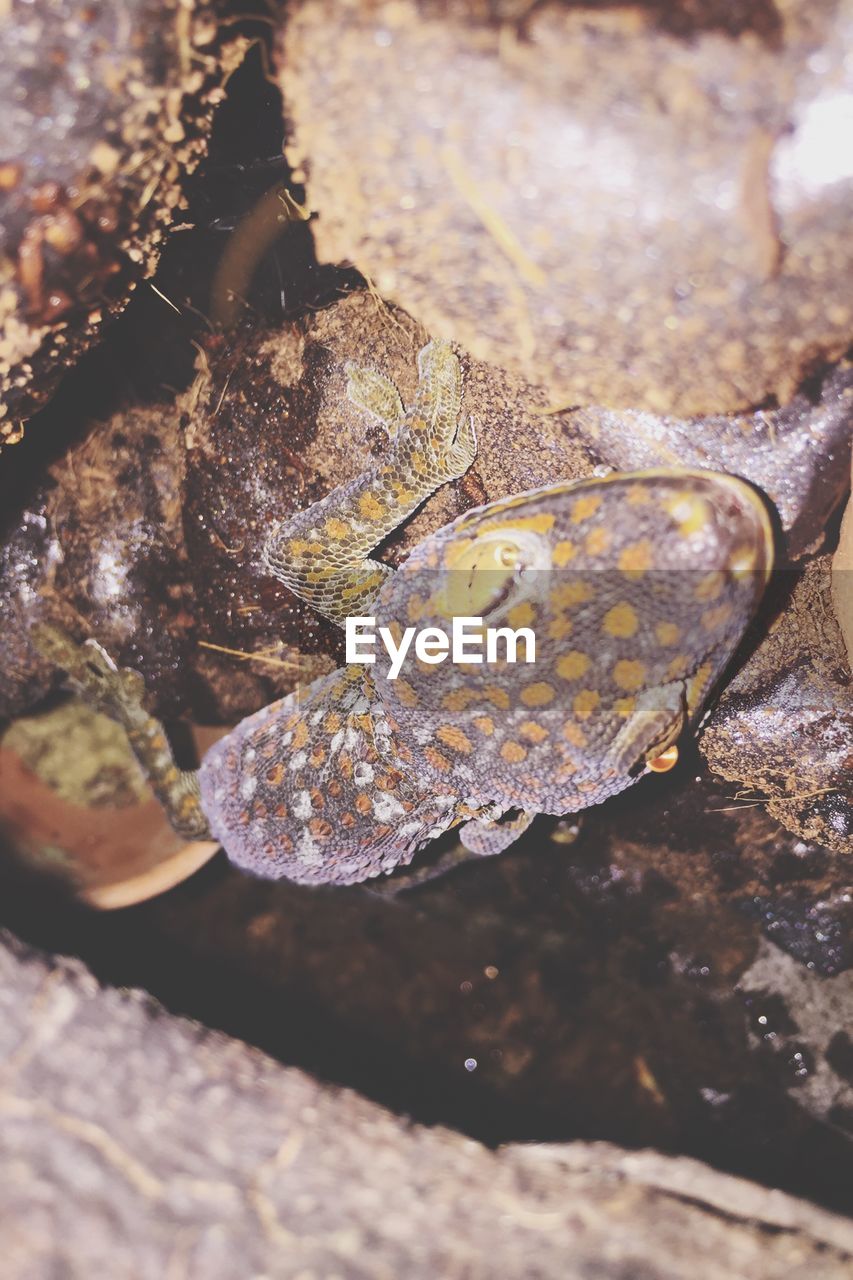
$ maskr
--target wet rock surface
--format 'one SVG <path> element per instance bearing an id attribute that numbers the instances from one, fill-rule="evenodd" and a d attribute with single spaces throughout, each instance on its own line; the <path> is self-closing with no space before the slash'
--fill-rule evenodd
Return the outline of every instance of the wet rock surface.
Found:
<path id="1" fill-rule="evenodd" d="M 623 1151 L 605 1144 L 487 1149 L 445 1129 L 415 1126 L 346 1091 L 335 1090 L 230 1039 L 168 1014 L 149 997 L 102 988 L 78 962 L 50 960 L 5 937 L 0 951 L 3 991 L 0 1151 L 16 1172 L 2 1206 L 5 1274 L 12 1280 L 76 1271 L 139 1279 L 183 1270 L 217 1278 L 248 1271 L 280 1278 L 311 1274 L 369 1277 L 410 1274 L 468 1278 L 492 1275 L 498 1252 L 502 1276 L 622 1277 L 628 1272 L 667 1280 L 688 1272 L 705 1280 L 736 1276 L 834 1279 L 853 1261 L 853 1233 L 847 1221 L 808 1204 L 714 1172 L 694 1161 Z"/>
<path id="2" fill-rule="evenodd" d="M 223 85 L 244 52 L 246 40 L 222 36 L 215 4 L 104 3 L 86 8 L 67 0 L 30 4 L 13 1 L 0 17 L 4 54 L 0 76 L 4 132 L 0 153 L 0 443 L 16 439 L 35 408 L 49 398 L 63 371 L 93 344 L 107 319 L 121 309 L 140 280 L 153 272 L 163 237 L 183 197 L 181 179 L 203 156 L 214 106 L 223 97 Z"/>
<path id="3" fill-rule="evenodd" d="M 785 573 L 775 587 L 783 598 L 790 593 L 768 634 L 723 691 L 701 738 L 701 749 L 713 770 L 768 800 L 768 812 L 804 840 L 816 840 L 843 853 L 853 852 L 853 683 L 840 630 L 831 601 L 831 574 L 828 556 L 813 561 L 801 576 Z"/>
<path id="4" fill-rule="evenodd" d="M 292 129 L 287 155 L 306 179 L 321 261 L 352 260 L 384 293 L 438 334 L 454 338 L 475 355 L 547 386 L 558 404 L 590 403 L 685 415 L 740 411 L 789 398 L 816 362 L 842 354 L 853 331 L 849 300 L 853 262 L 848 225 L 851 173 L 843 144 L 849 101 L 850 13 L 842 5 L 712 6 L 593 9 L 557 4 L 496 6 L 467 3 L 330 4 L 328 0 L 304 0 L 281 26 L 280 80 Z"/>

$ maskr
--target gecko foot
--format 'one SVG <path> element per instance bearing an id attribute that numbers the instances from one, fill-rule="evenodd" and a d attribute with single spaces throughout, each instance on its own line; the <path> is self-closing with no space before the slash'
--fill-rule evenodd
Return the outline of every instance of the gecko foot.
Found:
<path id="1" fill-rule="evenodd" d="M 91 638 L 81 643 L 51 624 L 40 623 L 30 628 L 30 638 L 37 650 L 50 662 L 65 673 L 67 685 L 90 706 L 123 722 L 142 705 L 145 687 L 143 677 L 135 670 L 118 667 L 104 648 Z"/>

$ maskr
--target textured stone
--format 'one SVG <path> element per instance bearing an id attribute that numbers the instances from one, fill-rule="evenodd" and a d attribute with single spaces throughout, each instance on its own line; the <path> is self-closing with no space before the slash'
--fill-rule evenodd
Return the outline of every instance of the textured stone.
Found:
<path id="1" fill-rule="evenodd" d="M 306 178 L 320 261 L 350 260 L 433 333 L 457 340 L 476 357 L 515 370 L 567 405 L 593 402 L 685 416 L 743 410 L 788 399 L 817 362 L 841 355 L 853 336 L 853 243 L 849 231 L 851 12 L 847 4 L 654 5 L 604 9 L 555 3 L 495 6 L 463 0 L 441 3 L 307 0 L 289 7 L 281 29 L 280 80 L 292 129 L 287 155 Z"/>
<path id="2" fill-rule="evenodd" d="M 776 603 L 783 606 L 762 642 L 725 688 L 701 738 L 701 749 L 713 770 L 766 799 L 769 813 L 806 841 L 815 841 L 843 853 L 853 852 L 853 684 L 841 633 L 831 602 L 831 576 L 828 556 L 813 561 L 802 575 L 783 573 L 776 585 Z"/>
<path id="3" fill-rule="evenodd" d="M 182 198 L 181 179 L 204 155 L 213 108 L 222 96 L 224 82 L 243 54 L 246 41 L 221 37 L 217 6 L 207 0 L 161 4 L 149 0 L 81 6 L 70 0 L 12 0 L 0 10 L 3 56 L 0 74 L 3 138 L 0 148 L 0 443 L 18 439 L 25 419 L 50 396 L 63 370 L 94 344 L 106 320 L 121 309 L 140 280 L 154 271 L 160 244 Z"/>
<path id="4" fill-rule="evenodd" d="M 173 1016 L 139 993 L 103 989 L 79 963 L 29 953 L 6 935 L 0 956 L 0 1144 L 6 1184 L 1 1214 L 7 1280 L 44 1280 L 58 1274 L 108 1275 L 118 1280 L 176 1275 L 302 1277 L 483 1277 L 495 1275 L 496 1258 L 503 1277 L 652 1277 L 656 1280 L 758 1278 L 837 1280 L 853 1265 L 853 1232 L 849 1222 L 801 1201 L 715 1172 L 697 1162 L 594 1144 L 505 1148 L 494 1153 L 445 1129 L 416 1127 L 349 1092 L 332 1089 L 240 1043 Z"/>

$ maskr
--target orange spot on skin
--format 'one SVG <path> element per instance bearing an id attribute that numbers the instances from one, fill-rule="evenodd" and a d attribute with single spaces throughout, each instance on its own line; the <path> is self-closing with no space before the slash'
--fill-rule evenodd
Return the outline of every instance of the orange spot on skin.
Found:
<path id="1" fill-rule="evenodd" d="M 602 502 L 602 498 L 600 494 L 586 494 L 577 498 L 573 505 L 572 514 L 571 518 L 573 523 L 578 524 L 592 516 L 599 508 Z"/>
<path id="2" fill-rule="evenodd" d="M 272 768 L 268 770 L 265 776 L 267 782 L 274 786 L 280 784 L 284 776 L 284 766 L 281 762 L 277 762 Z"/>
<path id="3" fill-rule="evenodd" d="M 653 561 L 652 546 L 648 539 L 642 539 L 623 548 L 618 558 L 617 565 L 622 572 L 631 577 L 638 577 L 651 567 Z"/>
<path id="4" fill-rule="evenodd" d="M 703 664 L 696 672 L 688 684 L 686 696 L 688 707 L 695 708 L 699 704 L 707 690 L 712 674 L 712 668 L 710 664 Z"/>
<path id="5" fill-rule="evenodd" d="M 328 517 L 325 523 L 325 532 L 329 538 L 339 541 L 349 536 L 351 531 L 350 527 L 346 522 L 334 517 Z"/>
<path id="6" fill-rule="evenodd" d="M 549 731 L 535 721 L 524 721 L 519 727 L 519 735 L 529 741 L 535 744 L 540 743 L 549 737 Z"/>
<path id="7" fill-rule="evenodd" d="M 732 554 L 730 560 L 730 569 L 733 577 L 737 582 L 748 583 L 756 569 L 758 563 L 756 547 L 748 546 L 739 546 Z"/>
<path id="8" fill-rule="evenodd" d="M 555 690 L 549 683 L 540 681 L 530 684 L 523 689 L 520 696 L 521 702 L 530 707 L 544 706 L 550 703 L 555 698 Z"/>
<path id="9" fill-rule="evenodd" d="M 365 793 L 359 793 L 356 797 L 355 802 L 355 806 L 358 812 L 363 815 L 367 815 L 371 812 L 372 808 L 370 797 Z"/>
<path id="10" fill-rule="evenodd" d="M 587 744 L 587 738 L 581 727 L 572 721 L 568 721 L 563 728 L 563 736 L 570 744 L 579 749 L 584 749 Z"/>
<path id="11" fill-rule="evenodd" d="M 525 626 L 529 627 L 534 624 L 536 617 L 536 612 L 530 602 L 523 602 L 512 607 L 507 614 L 507 621 L 511 627 L 516 628 Z"/>
<path id="12" fill-rule="evenodd" d="M 573 708 L 575 716 L 580 720 L 587 720 L 595 711 L 600 703 L 600 694 L 595 690 L 585 689 L 576 694 L 573 700 Z"/>
<path id="13" fill-rule="evenodd" d="M 671 660 L 667 669 L 667 674 L 669 678 L 674 679 L 680 678 L 690 668 L 690 658 L 681 652 Z"/>
<path id="14" fill-rule="evenodd" d="M 686 490 L 668 499 L 663 504 L 666 511 L 671 515 L 678 525 L 679 533 L 683 536 L 688 537 L 703 530 L 710 521 L 710 509 L 705 499 L 694 493 Z"/>
<path id="15" fill-rule="evenodd" d="M 394 687 L 397 698 L 402 705 L 408 708 L 418 707 L 419 697 L 412 685 L 404 679 L 398 677 Z"/>
<path id="16" fill-rule="evenodd" d="M 571 580 L 567 582 L 557 584 L 550 593 L 549 603 L 554 612 L 588 601 L 594 595 L 590 584 L 581 580 Z"/>
<path id="17" fill-rule="evenodd" d="M 323 841 L 328 839 L 333 833 L 333 828 L 326 819 L 312 818 L 308 823 L 308 829 L 315 838 Z"/>
<path id="18" fill-rule="evenodd" d="M 384 507 L 371 492 L 365 492 L 360 497 L 358 503 L 359 511 L 361 515 L 370 520 L 377 520 L 384 514 Z"/>
<path id="19" fill-rule="evenodd" d="M 432 766 L 442 772 L 449 772 L 452 766 L 445 756 L 434 747 L 428 746 L 424 752 L 425 757 Z"/>
<path id="20" fill-rule="evenodd" d="M 629 603 L 621 603 L 608 610 L 603 619 L 603 629 L 612 636 L 619 638 L 630 638 L 635 635 L 638 629 L 638 620 L 636 612 Z"/>
<path id="21" fill-rule="evenodd" d="M 335 733 L 342 725 L 342 716 L 337 712 L 330 712 L 324 719 L 323 724 L 324 730 L 331 735 Z"/>
<path id="22" fill-rule="evenodd" d="M 510 516 L 504 511 L 489 520 L 484 521 L 478 530 L 479 534 L 496 531 L 501 532 L 506 531 L 508 539 L 514 529 L 518 529 L 543 534 L 550 532 L 555 522 L 555 517 L 552 513 L 540 512 L 530 516 L 520 516 L 516 518 Z"/>
<path id="23" fill-rule="evenodd" d="M 724 575 L 718 571 L 712 571 L 701 578 L 694 590 L 695 600 L 705 603 L 709 603 L 717 599 L 722 592 L 725 582 Z"/>
<path id="24" fill-rule="evenodd" d="M 418 623 L 423 617 L 427 607 L 427 603 L 421 595 L 413 595 L 409 600 L 407 606 L 407 621 L 411 623 Z"/>
<path id="25" fill-rule="evenodd" d="M 465 710 L 469 706 L 471 702 L 476 701 L 478 695 L 473 690 L 465 688 L 451 690 L 443 696 L 441 703 L 443 709 L 449 712 L 453 713 Z"/>
<path id="26" fill-rule="evenodd" d="M 301 749 L 307 743 L 309 735 L 308 727 L 304 719 L 301 719 L 295 728 L 290 748 L 294 751 Z"/>
<path id="27" fill-rule="evenodd" d="M 274 812 L 274 816 L 280 819 L 286 819 L 288 816 L 288 810 L 286 804 L 281 803 L 276 806 Z"/>
<path id="28" fill-rule="evenodd" d="M 549 625 L 547 634 L 550 639 L 557 640 L 563 640 L 573 631 L 573 624 L 571 618 L 566 614 L 559 614 L 553 618 Z"/>
<path id="29" fill-rule="evenodd" d="M 310 797 L 313 808 L 320 810 L 324 808 L 325 802 L 325 798 L 319 789 L 313 788 L 310 792 Z"/>
<path id="30" fill-rule="evenodd" d="M 575 544 L 568 540 L 563 539 L 557 542 L 552 553 L 552 565 L 556 568 L 562 568 L 569 564 L 576 555 L 577 551 Z"/>
<path id="31" fill-rule="evenodd" d="M 626 719 L 633 715 L 636 708 L 636 698 L 633 696 L 628 696 L 617 699 L 614 704 L 614 709 L 619 716 Z"/>
<path id="32" fill-rule="evenodd" d="M 655 627 L 655 634 L 658 641 L 661 645 L 669 646 L 678 642 L 681 636 L 681 629 L 676 624 L 666 621 L 657 623 Z"/>
<path id="33" fill-rule="evenodd" d="M 510 706 L 510 699 L 506 690 L 498 686 L 493 685 L 488 687 L 484 691 L 485 695 L 492 704 L 497 708 L 501 710 L 508 710 Z"/>
<path id="34" fill-rule="evenodd" d="M 322 765 L 326 758 L 326 753 L 323 747 L 318 745 L 314 749 L 308 759 L 309 765 L 313 768 L 318 768 Z"/>
<path id="35" fill-rule="evenodd" d="M 344 828 L 349 829 L 353 827 L 357 820 L 352 812 L 346 811 L 341 815 L 340 820 L 341 824 Z"/>
<path id="36" fill-rule="evenodd" d="M 710 631 L 719 629 L 725 626 L 731 619 L 733 611 L 731 603 L 724 602 L 707 610 L 702 614 L 701 625 L 706 629 Z"/>
<path id="37" fill-rule="evenodd" d="M 609 548 L 612 542 L 612 536 L 610 530 L 603 526 L 599 526 L 588 534 L 585 540 L 585 551 L 591 556 L 599 556 L 604 554 Z"/>
<path id="38" fill-rule="evenodd" d="M 436 731 L 436 737 L 448 748 L 458 753 L 468 754 L 473 750 L 473 745 L 463 731 L 455 725 L 440 725 Z"/>
<path id="39" fill-rule="evenodd" d="M 613 669 L 613 678 L 618 687 L 629 692 L 634 692 L 641 688 L 646 674 L 645 664 L 637 660 L 622 659 L 616 663 Z"/>
<path id="40" fill-rule="evenodd" d="M 590 665 L 590 659 L 586 654 L 578 650 L 573 650 L 559 658 L 556 664 L 556 672 L 561 678 L 569 680 L 580 678 L 588 669 Z"/>
<path id="41" fill-rule="evenodd" d="M 507 741 L 501 746 L 500 753 L 501 757 L 507 762 L 512 764 L 519 763 L 525 759 L 527 755 L 527 749 L 519 743 L 512 741 Z"/>
<path id="42" fill-rule="evenodd" d="M 495 725 L 491 717 L 487 716 L 481 716 L 474 719 L 474 724 L 477 729 L 486 736 L 490 736 L 494 733 Z"/>

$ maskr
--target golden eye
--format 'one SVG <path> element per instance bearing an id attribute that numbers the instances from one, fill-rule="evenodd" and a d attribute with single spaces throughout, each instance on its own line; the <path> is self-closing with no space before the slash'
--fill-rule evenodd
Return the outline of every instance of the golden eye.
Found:
<path id="1" fill-rule="evenodd" d="M 677 763 L 679 756 L 678 746 L 673 744 L 658 755 L 647 761 L 648 768 L 654 772 L 663 773 L 670 771 Z"/>
<path id="2" fill-rule="evenodd" d="M 447 616 L 482 616 L 502 600 L 511 586 L 515 569 L 519 566 L 522 556 L 521 548 L 516 541 L 503 535 L 487 535 L 471 540 L 466 540 L 450 550 L 445 561 L 445 567 L 450 571 L 444 592 L 444 604 Z"/>

